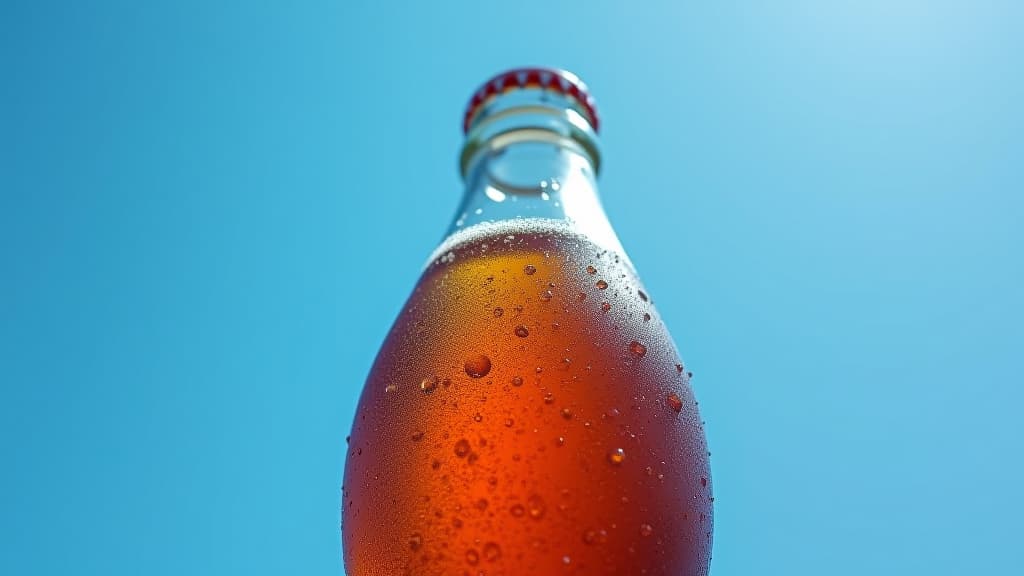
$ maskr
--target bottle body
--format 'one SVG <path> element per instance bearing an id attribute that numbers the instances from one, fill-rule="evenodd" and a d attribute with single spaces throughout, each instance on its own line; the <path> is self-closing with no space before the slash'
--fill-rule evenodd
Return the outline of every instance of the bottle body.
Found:
<path id="1" fill-rule="evenodd" d="M 706 574 L 711 551 L 711 485 L 704 434 L 686 371 L 668 333 L 624 255 L 597 244 L 568 222 L 543 218 L 519 218 L 478 225 L 451 235 L 429 264 L 383 346 L 364 388 L 349 444 L 343 492 L 344 559 L 350 575 L 379 574 Z"/>

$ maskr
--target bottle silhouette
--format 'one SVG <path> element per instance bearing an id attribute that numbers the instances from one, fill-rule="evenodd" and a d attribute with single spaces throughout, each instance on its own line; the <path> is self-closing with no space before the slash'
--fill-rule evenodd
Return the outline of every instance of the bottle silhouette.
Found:
<path id="1" fill-rule="evenodd" d="M 578 78 L 562 70 L 528 68 L 510 71 L 488 81 L 471 99 L 463 124 L 467 136 L 460 162 L 467 190 L 449 232 L 433 255 L 378 354 L 362 393 L 349 442 L 342 495 L 344 560 L 348 575 L 633 575 L 707 575 L 712 541 L 712 499 L 707 446 L 687 370 L 601 208 L 596 192 L 598 119 L 593 100 Z"/>

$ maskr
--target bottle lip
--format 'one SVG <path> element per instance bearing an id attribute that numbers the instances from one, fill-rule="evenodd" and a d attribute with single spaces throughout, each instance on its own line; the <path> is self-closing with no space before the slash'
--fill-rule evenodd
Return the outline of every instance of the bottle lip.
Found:
<path id="1" fill-rule="evenodd" d="M 463 132 L 468 134 L 479 116 L 482 109 L 497 96 L 513 90 L 526 89 L 542 89 L 551 90 L 569 98 L 578 104 L 583 115 L 596 134 L 599 130 L 600 122 L 597 112 L 596 104 L 587 87 L 576 75 L 566 70 L 543 67 L 524 67 L 509 70 L 496 75 L 483 84 L 474 94 L 467 105 L 463 120 Z"/>

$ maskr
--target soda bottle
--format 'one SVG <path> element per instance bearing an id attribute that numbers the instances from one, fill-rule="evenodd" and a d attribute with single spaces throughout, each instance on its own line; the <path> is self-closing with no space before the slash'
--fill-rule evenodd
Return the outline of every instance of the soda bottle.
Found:
<path id="1" fill-rule="evenodd" d="M 350 437 L 342 493 L 342 534 L 345 566 L 349 575 L 664 575 L 707 575 L 712 541 L 712 490 L 705 437 L 686 367 L 600 206 L 595 183 L 600 164 L 597 109 L 583 82 L 567 71 L 529 68 L 509 71 L 490 80 L 472 97 L 464 118 L 465 141 L 460 161 L 466 191 L 447 235 L 430 257 L 417 284 L 377 356 L 363 390 Z"/>

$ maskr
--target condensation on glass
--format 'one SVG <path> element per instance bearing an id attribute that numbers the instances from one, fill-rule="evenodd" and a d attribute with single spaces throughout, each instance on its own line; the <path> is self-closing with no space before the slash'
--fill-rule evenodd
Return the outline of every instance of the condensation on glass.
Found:
<path id="1" fill-rule="evenodd" d="M 712 495 L 707 446 L 688 371 L 602 209 L 595 186 L 600 164 L 597 108 L 583 83 L 569 72 L 550 69 L 518 69 L 491 78 L 471 99 L 463 123 L 467 138 L 459 161 L 466 189 L 446 236 L 430 257 L 420 279 L 383 344 L 366 381 L 347 448 L 342 508 L 344 560 L 349 575 L 507 575 L 588 574 L 707 575 L 712 541 Z"/>

